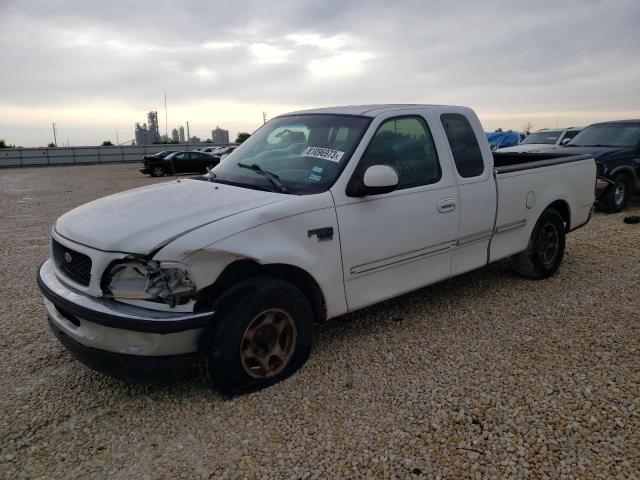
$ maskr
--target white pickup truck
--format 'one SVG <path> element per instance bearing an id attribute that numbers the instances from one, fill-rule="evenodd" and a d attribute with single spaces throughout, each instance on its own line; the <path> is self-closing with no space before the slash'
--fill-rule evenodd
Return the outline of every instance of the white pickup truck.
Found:
<path id="1" fill-rule="evenodd" d="M 264 387 L 293 373 L 310 355 L 314 322 L 324 321 L 514 255 L 516 269 L 528 277 L 543 278 L 554 273 L 562 261 L 567 233 L 587 223 L 591 217 L 597 165 L 590 155 L 566 156 L 559 154 L 492 154 L 479 120 L 469 107 L 408 105 L 375 105 L 316 109 L 286 114 L 271 120 L 206 176 L 173 180 L 112 195 L 81 206 L 58 218 L 52 231 L 52 257 L 39 268 L 38 279 L 54 334 L 79 360 L 104 373 L 127 380 L 160 381 L 176 378 L 198 365 L 206 381 L 225 392 L 241 392 Z"/>

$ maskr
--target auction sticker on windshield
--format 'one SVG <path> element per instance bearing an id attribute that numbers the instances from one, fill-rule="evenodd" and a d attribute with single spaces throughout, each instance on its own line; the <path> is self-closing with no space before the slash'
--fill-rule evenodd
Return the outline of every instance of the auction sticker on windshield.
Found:
<path id="1" fill-rule="evenodd" d="M 320 147 L 307 147 L 303 154 L 305 156 L 307 156 L 335 162 L 339 162 L 344 154 L 344 152 L 337 150 Z"/>

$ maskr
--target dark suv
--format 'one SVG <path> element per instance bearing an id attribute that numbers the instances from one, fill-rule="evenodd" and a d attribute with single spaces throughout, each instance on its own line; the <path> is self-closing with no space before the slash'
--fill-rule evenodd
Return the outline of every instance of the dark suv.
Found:
<path id="1" fill-rule="evenodd" d="M 208 167 L 212 168 L 218 165 L 220 159 L 201 152 L 191 151 L 193 152 L 175 152 L 170 154 L 163 158 L 159 158 L 149 157 L 144 159 L 144 167 L 140 171 L 143 173 L 156 177 L 164 176 L 166 174 L 189 173 L 205 173 Z"/>
<path id="2" fill-rule="evenodd" d="M 629 194 L 640 192 L 640 120 L 620 120 L 600 123 L 589 125 L 571 140 L 564 148 L 571 149 L 571 153 L 580 154 L 592 154 L 596 160 L 598 180 L 597 185 L 597 200 L 607 212 L 618 212 L 624 209 Z"/>

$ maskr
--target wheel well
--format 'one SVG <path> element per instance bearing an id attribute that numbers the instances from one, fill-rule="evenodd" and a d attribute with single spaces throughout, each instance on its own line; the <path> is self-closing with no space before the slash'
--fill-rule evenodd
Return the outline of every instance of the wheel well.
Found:
<path id="1" fill-rule="evenodd" d="M 626 181 L 627 188 L 629 189 L 629 193 L 633 193 L 636 189 L 636 181 L 635 176 L 633 170 L 623 167 L 611 173 L 610 175 L 612 178 L 618 175 L 623 176 Z"/>
<path id="2" fill-rule="evenodd" d="M 565 231 L 569 231 L 571 227 L 571 217 L 569 205 L 563 200 L 557 200 L 548 206 L 547 209 L 555 209 L 562 217 L 565 224 Z"/>
<path id="3" fill-rule="evenodd" d="M 316 321 L 321 322 L 326 320 L 326 306 L 322 291 L 313 277 L 307 272 L 301 268 L 286 264 L 268 264 L 264 265 L 252 260 L 238 260 L 228 265 L 223 271 L 213 285 L 207 287 L 201 291 L 197 302 L 197 307 L 206 308 L 213 306 L 220 296 L 241 281 L 256 277 L 271 277 L 286 281 L 300 289 L 309 302 Z"/>

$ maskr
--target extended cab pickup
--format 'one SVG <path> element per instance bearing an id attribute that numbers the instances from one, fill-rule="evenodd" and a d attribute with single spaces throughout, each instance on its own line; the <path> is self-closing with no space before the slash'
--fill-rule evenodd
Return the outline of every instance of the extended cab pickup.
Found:
<path id="1" fill-rule="evenodd" d="M 591 155 L 565 156 L 558 154 L 492 154 L 477 116 L 470 108 L 445 106 L 385 105 L 330 108 L 297 112 L 273 118 L 213 170 L 199 178 L 174 180 L 109 196 L 74 209 L 58 219 L 52 231 L 52 257 L 41 266 L 38 277 L 53 333 L 79 360 L 106 374 L 130 380 L 169 380 L 198 364 L 207 382 L 226 392 L 241 392 L 266 386 L 294 372 L 309 357 L 312 341 L 312 325 L 514 255 L 516 268 L 527 277 L 543 278 L 555 273 L 563 257 L 566 234 L 590 221 L 597 167 Z"/>

